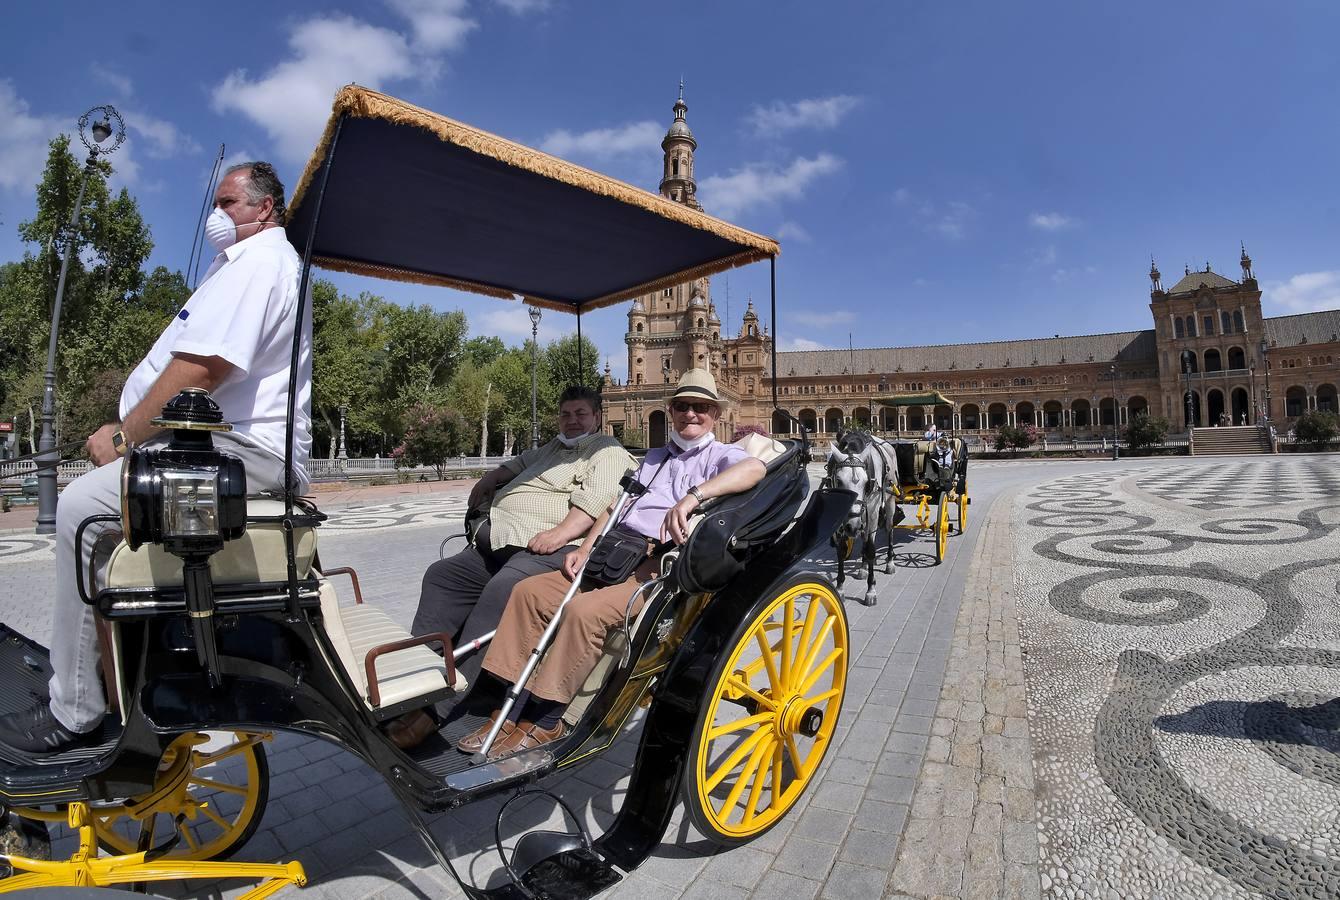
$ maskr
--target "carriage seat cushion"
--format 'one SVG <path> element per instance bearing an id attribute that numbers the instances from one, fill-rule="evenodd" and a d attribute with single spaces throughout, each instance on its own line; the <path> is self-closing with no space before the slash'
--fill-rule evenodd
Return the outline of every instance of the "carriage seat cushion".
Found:
<path id="1" fill-rule="evenodd" d="M 768 464 L 781 457 L 787 450 L 786 444 L 758 433 L 749 433 L 733 444 L 743 449 L 752 456 Z"/>
<path id="2" fill-rule="evenodd" d="M 394 623 L 385 612 L 367 604 L 339 605 L 333 584 L 323 578 L 320 590 L 321 607 L 324 627 L 342 665 L 366 705 L 372 709 L 365 667 L 366 654 L 374 647 L 411 637 L 407 631 Z M 442 692 L 447 688 L 447 668 L 443 658 L 427 646 L 421 645 L 400 650 L 378 657 L 376 664 L 381 708 L 388 708 L 402 703 Z M 457 692 L 463 692 L 469 683 L 457 670 L 455 683 L 451 687 Z"/>
<path id="3" fill-rule="evenodd" d="M 278 523 L 249 523 L 242 538 L 225 543 L 223 549 L 210 559 L 210 566 L 215 584 L 231 584 L 287 581 L 287 559 L 283 530 Z M 123 541 L 113 549 L 106 571 L 105 586 L 115 588 L 182 585 L 182 561 L 159 546 L 146 544 L 133 551 Z M 298 578 L 307 578 L 316 550 L 317 541 L 314 527 L 294 528 L 294 541 Z M 255 516 L 278 516 L 284 513 L 284 502 L 268 498 L 248 498 L 248 514 Z"/>

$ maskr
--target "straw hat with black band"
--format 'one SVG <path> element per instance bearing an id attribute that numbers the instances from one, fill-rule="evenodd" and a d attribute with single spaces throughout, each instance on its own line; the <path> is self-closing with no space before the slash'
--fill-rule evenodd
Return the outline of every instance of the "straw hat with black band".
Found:
<path id="1" fill-rule="evenodd" d="M 684 372 L 669 402 L 680 400 L 706 400 L 714 403 L 720 411 L 725 405 L 717 390 L 716 381 L 709 371 L 697 367 Z"/>

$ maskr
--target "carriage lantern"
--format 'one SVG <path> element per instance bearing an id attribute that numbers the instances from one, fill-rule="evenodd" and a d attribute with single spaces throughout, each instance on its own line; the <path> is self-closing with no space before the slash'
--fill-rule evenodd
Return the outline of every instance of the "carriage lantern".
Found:
<path id="1" fill-rule="evenodd" d="M 126 455 L 122 473 L 122 527 L 127 545 L 133 550 L 147 543 L 158 544 L 169 553 L 182 559 L 185 598 L 200 661 L 214 686 L 219 685 L 219 668 L 213 623 L 214 601 L 209 559 L 228 541 L 241 537 L 246 530 L 246 475 L 241 459 L 214 449 L 211 432 L 231 430 L 216 402 L 201 388 L 186 388 L 167 403 L 153 425 L 173 430 L 169 443 L 160 449 L 135 448 Z"/>

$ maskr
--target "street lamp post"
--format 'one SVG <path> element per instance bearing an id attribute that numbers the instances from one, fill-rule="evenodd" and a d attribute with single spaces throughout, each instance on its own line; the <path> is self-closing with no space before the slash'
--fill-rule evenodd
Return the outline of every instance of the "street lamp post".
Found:
<path id="1" fill-rule="evenodd" d="M 1270 368 L 1267 355 L 1268 347 L 1266 340 L 1263 338 L 1260 342 L 1259 347 L 1261 362 L 1264 368 L 1265 378 L 1264 409 L 1265 409 L 1264 420 L 1268 424 L 1272 418 L 1271 411 Z"/>
<path id="2" fill-rule="evenodd" d="M 346 443 L 346 418 L 348 409 L 347 405 L 341 404 L 338 408 L 340 419 L 339 442 L 339 450 L 336 458 L 342 461 L 348 459 Z"/>
<path id="3" fill-rule="evenodd" d="M 538 327 L 541 317 L 540 308 L 532 306 L 529 311 L 529 315 L 532 326 L 532 406 L 531 426 L 532 449 L 539 447 L 539 438 L 537 408 L 537 384 L 538 344 L 537 339 Z"/>
<path id="4" fill-rule="evenodd" d="M 1190 369 L 1190 351 L 1184 350 L 1181 355 L 1184 386 L 1185 408 L 1185 423 L 1189 434 L 1192 427 L 1193 412 L 1192 405 L 1192 401 L 1193 397 L 1189 379 Z"/>
<path id="5" fill-rule="evenodd" d="M 63 255 L 53 307 L 47 362 L 44 378 L 38 463 L 38 513 L 36 524 L 36 534 L 52 534 L 56 531 L 57 483 L 57 468 L 59 457 L 54 451 L 56 445 L 54 425 L 55 406 L 56 352 L 61 311 L 70 258 L 75 249 L 78 222 L 88 178 L 94 169 L 99 154 L 106 155 L 116 150 L 126 138 L 124 120 L 113 106 L 98 106 L 87 111 L 78 121 L 78 135 L 90 153 L 80 177 L 80 183 L 64 239 Z"/>
<path id="6" fill-rule="evenodd" d="M 1260 408 L 1258 404 L 1255 382 L 1255 373 L 1256 365 L 1254 361 L 1249 367 L 1251 390 L 1251 404 L 1255 420 L 1254 425 L 1260 422 Z"/>
<path id="7" fill-rule="evenodd" d="M 1120 419 L 1119 410 L 1117 378 L 1117 370 L 1114 364 L 1110 368 L 1112 382 L 1114 413 L 1114 426 L 1113 459 L 1114 461 L 1119 459 L 1119 425 Z"/>

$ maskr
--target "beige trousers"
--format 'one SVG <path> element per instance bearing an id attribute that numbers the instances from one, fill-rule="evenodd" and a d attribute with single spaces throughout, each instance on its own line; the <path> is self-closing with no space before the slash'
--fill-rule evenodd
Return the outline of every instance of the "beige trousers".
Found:
<path id="1" fill-rule="evenodd" d="M 577 593 L 568 605 L 552 644 L 533 673 L 526 687 L 535 696 L 561 703 L 570 702 L 598 661 L 610 628 L 622 624 L 628 601 L 639 584 L 646 582 L 655 574 L 655 563 L 649 560 L 632 577 L 621 584 Z M 571 584 L 563 572 L 551 572 L 523 579 L 514 588 L 482 667 L 510 683 L 516 682 L 545 629 L 553 618 Z M 646 596 L 639 597 L 630 614 L 636 615 Z"/>

